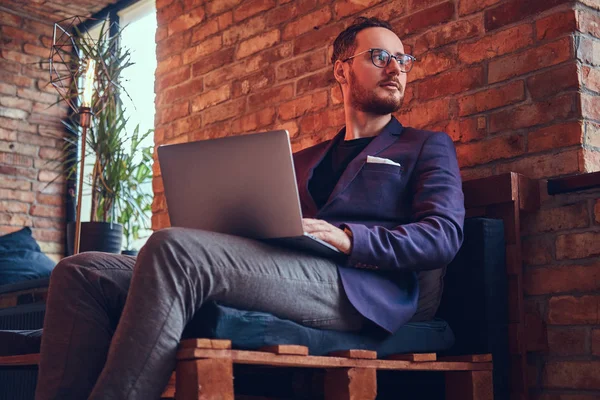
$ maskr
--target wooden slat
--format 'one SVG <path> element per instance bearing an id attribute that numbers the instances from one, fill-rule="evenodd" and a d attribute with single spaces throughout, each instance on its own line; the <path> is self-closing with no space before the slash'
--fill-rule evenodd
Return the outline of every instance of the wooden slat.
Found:
<path id="1" fill-rule="evenodd" d="M 308 347 L 304 346 L 296 345 L 273 345 L 271 346 L 264 346 L 258 349 L 259 352 L 266 352 L 275 354 L 280 355 L 292 355 L 307 356 L 309 352 Z"/>
<path id="2" fill-rule="evenodd" d="M 0 357 L 0 366 L 15 366 L 38 365 L 40 356 L 39 353 L 34 353 L 32 354 L 20 355 L 12 356 L 8 356 Z"/>
<path id="3" fill-rule="evenodd" d="M 492 363 L 447 362 L 436 361 L 430 362 L 420 362 L 389 360 L 381 360 L 353 359 L 337 357 L 315 356 L 279 355 L 263 352 L 236 350 L 192 349 L 181 349 L 176 356 L 178 360 L 231 358 L 233 363 L 242 364 L 276 366 L 326 368 L 371 368 L 387 370 L 406 370 L 441 371 L 492 370 Z"/>
<path id="4" fill-rule="evenodd" d="M 335 357 L 342 357 L 354 359 L 377 359 L 377 352 L 373 351 L 366 350 L 350 349 L 352 350 L 334 351 L 329 353 L 328 356 Z"/>
<path id="5" fill-rule="evenodd" d="M 516 194 L 517 188 L 516 182 L 517 178 L 517 174 L 513 173 L 507 173 L 499 175 L 471 180 L 463 182 L 463 190 L 465 198 L 465 208 L 473 208 L 502 203 L 512 202 L 516 200 L 517 196 Z"/>
<path id="6" fill-rule="evenodd" d="M 161 396 L 161 399 L 170 399 L 175 398 L 176 377 L 176 373 L 174 372 L 171 376 L 168 383 Z"/>
<path id="7" fill-rule="evenodd" d="M 488 400 L 493 399 L 493 379 L 491 371 L 468 371 L 464 372 L 445 372 L 446 394 L 446 400 Z"/>
<path id="8" fill-rule="evenodd" d="M 587 173 L 558 178 L 548 179 L 547 186 L 547 190 L 550 195 L 565 193 L 576 191 L 581 191 L 598 187 L 600 187 L 600 172 L 593 172 L 591 173 Z"/>
<path id="9" fill-rule="evenodd" d="M 473 354 L 471 355 L 449 356 L 440 357 L 439 360 L 449 362 L 470 362 L 474 363 L 481 362 L 492 362 L 492 354 Z"/>
<path id="10" fill-rule="evenodd" d="M 525 176 L 518 174 L 518 180 L 519 206 L 520 210 L 528 212 L 533 212 L 538 210 L 540 206 L 540 181 L 529 178 Z"/>
<path id="11" fill-rule="evenodd" d="M 194 348 L 217 349 L 231 349 L 231 341 L 229 340 L 211 339 L 201 338 L 199 339 L 186 339 L 180 342 L 179 348 Z"/>
<path id="12" fill-rule="evenodd" d="M 342 368 L 327 371 L 325 376 L 324 395 L 324 400 L 375 400 L 377 393 L 377 385 L 376 370 L 372 369 L 348 368 Z"/>
<path id="13" fill-rule="evenodd" d="M 387 357 L 385 359 L 394 360 L 400 360 L 418 362 L 427 362 L 436 361 L 437 357 L 436 353 L 408 353 L 406 354 L 394 354 Z"/>

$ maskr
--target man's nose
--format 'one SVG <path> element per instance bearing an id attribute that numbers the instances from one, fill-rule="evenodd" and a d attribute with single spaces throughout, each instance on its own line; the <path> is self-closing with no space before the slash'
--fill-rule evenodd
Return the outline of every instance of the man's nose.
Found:
<path id="1" fill-rule="evenodd" d="M 398 75 L 401 73 L 401 69 L 399 64 L 397 60 L 395 58 L 391 58 L 389 63 L 386 67 L 386 72 L 391 75 Z"/>

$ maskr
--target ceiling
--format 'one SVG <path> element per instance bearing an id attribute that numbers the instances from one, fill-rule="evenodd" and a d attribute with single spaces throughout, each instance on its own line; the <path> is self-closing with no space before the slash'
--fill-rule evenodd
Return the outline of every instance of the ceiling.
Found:
<path id="1" fill-rule="evenodd" d="M 25 0 L 0 0 L 0 13 L 2 8 L 7 8 L 22 16 L 27 16 L 44 22 L 53 23 L 65 18 L 76 16 L 89 17 L 109 5 L 117 3 L 120 0 Z"/>

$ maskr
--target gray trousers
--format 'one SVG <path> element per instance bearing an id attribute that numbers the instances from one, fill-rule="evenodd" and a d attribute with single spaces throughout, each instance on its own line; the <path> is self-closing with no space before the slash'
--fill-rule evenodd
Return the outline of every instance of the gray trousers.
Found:
<path id="1" fill-rule="evenodd" d="M 170 228 L 153 233 L 137 258 L 103 253 L 85 253 L 64 259 L 56 267 L 51 276 L 44 327 L 36 399 L 158 399 L 175 367 L 175 355 L 184 328 L 205 301 L 210 300 L 241 309 L 262 311 L 312 327 L 348 331 L 360 329 L 364 320 L 345 296 L 335 264 L 329 260 L 247 239 L 221 234 L 178 228 Z"/>

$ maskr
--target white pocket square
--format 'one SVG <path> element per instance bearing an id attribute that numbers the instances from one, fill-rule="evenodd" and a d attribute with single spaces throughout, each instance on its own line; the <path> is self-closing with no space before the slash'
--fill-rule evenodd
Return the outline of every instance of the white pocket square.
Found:
<path id="1" fill-rule="evenodd" d="M 367 163 L 387 164 L 396 166 L 400 167 L 402 166 L 398 163 L 388 159 L 372 156 L 367 156 Z"/>

